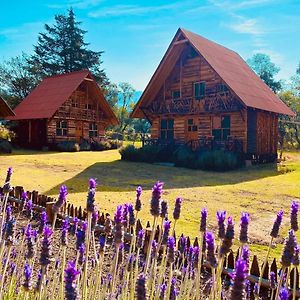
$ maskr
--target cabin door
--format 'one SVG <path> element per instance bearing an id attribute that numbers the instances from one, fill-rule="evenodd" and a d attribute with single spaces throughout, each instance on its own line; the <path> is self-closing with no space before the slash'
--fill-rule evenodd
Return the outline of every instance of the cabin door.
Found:
<path id="1" fill-rule="evenodd" d="M 81 121 L 76 121 L 76 141 L 79 142 L 80 142 L 81 138 L 83 138 L 83 122 Z"/>
<path id="2" fill-rule="evenodd" d="M 198 140 L 198 118 L 188 118 L 186 121 L 186 141 L 197 140 Z"/>

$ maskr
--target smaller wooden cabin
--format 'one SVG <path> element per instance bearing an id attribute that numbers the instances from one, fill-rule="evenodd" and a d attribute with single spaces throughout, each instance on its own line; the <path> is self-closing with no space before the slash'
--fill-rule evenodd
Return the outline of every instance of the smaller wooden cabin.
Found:
<path id="1" fill-rule="evenodd" d="M 4 99 L 0 96 L 0 120 L 10 116 L 14 116 L 14 113 Z"/>
<path id="2" fill-rule="evenodd" d="M 278 132 L 278 116 L 282 114 L 295 115 L 248 66 L 244 60 L 235 52 L 196 34 L 179 28 L 168 49 L 133 111 L 131 117 L 136 118 L 147 118 L 151 124 L 151 138 L 147 143 L 158 144 L 186 144 L 195 150 L 202 149 L 210 150 L 221 149 L 244 153 L 247 158 L 273 161 L 277 156 Z"/>
<path id="3" fill-rule="evenodd" d="M 18 121 L 17 136 L 18 143 L 22 146 L 34 148 L 40 148 L 63 141 L 75 141 L 79 143 L 84 139 L 89 141 L 101 139 L 105 133 L 105 129 L 110 125 L 117 125 L 118 121 L 112 109 L 104 97 L 103 93 L 89 71 L 87 69 L 66 74 L 58 75 L 46 78 L 14 109 L 16 117 L 9 117 L 8 119 Z"/>

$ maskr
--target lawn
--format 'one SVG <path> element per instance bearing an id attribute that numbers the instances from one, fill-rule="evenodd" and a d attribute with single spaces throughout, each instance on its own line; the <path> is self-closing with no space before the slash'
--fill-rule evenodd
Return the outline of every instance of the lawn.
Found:
<path id="1" fill-rule="evenodd" d="M 113 213 L 118 204 L 135 201 L 135 187 L 140 185 L 145 189 L 142 197 L 143 207 L 141 214 L 142 220 L 152 220 L 149 211 L 149 201 L 151 194 L 151 187 L 156 180 L 165 181 L 164 198 L 169 201 L 171 215 L 176 196 L 180 196 L 184 199 L 182 214 L 177 226 L 177 235 L 182 233 L 195 237 L 198 233 L 200 209 L 207 206 L 209 213 L 209 226 L 212 230 L 216 227 L 215 214 L 217 210 L 225 210 L 235 218 L 237 233 L 240 212 L 246 211 L 251 214 L 250 235 L 253 246 L 257 252 L 264 251 L 269 241 L 269 233 L 276 213 L 280 208 L 285 210 L 284 227 L 277 242 L 282 242 L 282 237 L 287 233 L 289 221 L 289 207 L 292 200 L 300 198 L 300 153 L 286 153 L 287 161 L 279 166 L 269 165 L 261 165 L 230 172 L 221 173 L 193 170 L 164 166 L 120 161 L 119 151 L 63 153 L 27 151 L 20 150 L 8 155 L 0 155 L 0 182 L 4 181 L 7 167 L 12 166 L 14 170 L 11 184 L 24 186 L 27 190 L 37 190 L 48 195 L 57 195 L 60 185 L 66 184 L 69 190 L 68 200 L 76 205 L 84 206 L 86 197 L 87 185 L 88 178 L 93 177 L 98 179 L 97 203 L 100 211 Z M 277 247 L 273 254 L 278 255 L 281 247 Z"/>

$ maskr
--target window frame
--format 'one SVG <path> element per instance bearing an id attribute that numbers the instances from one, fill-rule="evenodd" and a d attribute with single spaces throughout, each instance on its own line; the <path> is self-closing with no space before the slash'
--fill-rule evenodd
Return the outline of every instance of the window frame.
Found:
<path id="1" fill-rule="evenodd" d="M 56 121 L 56 136 L 68 136 L 68 124 L 67 120 L 60 120 Z"/>
<path id="2" fill-rule="evenodd" d="M 174 126 L 175 120 L 171 118 L 164 118 L 160 120 L 160 139 L 165 140 L 174 140 Z M 162 126 L 162 123 L 164 122 L 166 126 Z"/>
<path id="3" fill-rule="evenodd" d="M 214 120 L 212 117 L 212 135 L 216 140 L 220 140 L 223 141 L 228 139 L 228 138 L 231 134 L 231 115 L 229 114 L 222 114 L 219 116 L 213 116 L 215 117 L 219 117 L 220 119 L 220 127 L 218 128 L 214 128 Z M 229 126 L 225 126 L 223 125 L 224 119 L 221 118 L 225 118 L 228 117 L 229 119 Z M 217 132 L 220 133 L 218 138 L 215 138 Z M 227 134 L 224 133 L 227 131 Z"/>
<path id="4" fill-rule="evenodd" d="M 172 90 L 172 99 L 175 100 L 180 99 L 181 98 L 181 94 L 180 90 Z M 174 97 L 174 93 L 178 93 L 178 97 Z"/>
<path id="5" fill-rule="evenodd" d="M 204 99 L 206 95 L 206 81 L 198 81 L 193 83 L 193 95 L 195 99 L 199 101 L 200 100 Z M 199 94 L 197 97 L 196 92 L 196 86 L 199 85 Z M 201 94 L 201 85 L 203 85 L 204 89 L 203 94 Z"/>
<path id="6" fill-rule="evenodd" d="M 190 132 L 198 132 L 198 124 L 197 126 L 194 122 L 194 120 L 195 119 L 191 118 L 187 120 L 187 131 Z"/>
<path id="7" fill-rule="evenodd" d="M 98 135 L 98 124 L 94 122 L 93 123 L 89 123 L 89 136 L 90 138 L 97 137 Z"/>

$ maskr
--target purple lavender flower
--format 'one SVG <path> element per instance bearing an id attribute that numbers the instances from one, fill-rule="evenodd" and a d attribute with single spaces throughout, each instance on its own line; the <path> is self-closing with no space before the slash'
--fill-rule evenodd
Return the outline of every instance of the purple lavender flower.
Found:
<path id="1" fill-rule="evenodd" d="M 24 191 L 22 191 L 21 195 L 20 199 L 21 198 L 20 210 L 23 211 L 24 208 L 28 199 L 27 193 Z"/>
<path id="2" fill-rule="evenodd" d="M 167 217 L 168 215 L 168 202 L 164 200 L 162 200 L 161 203 L 161 208 L 160 217 L 163 219 Z"/>
<path id="3" fill-rule="evenodd" d="M 31 231 L 31 226 L 29 223 L 26 228 L 25 233 L 26 241 L 27 251 L 25 255 L 25 256 L 27 259 L 31 259 L 35 256 L 36 248 L 36 242 L 34 234 L 32 230 Z"/>
<path id="4" fill-rule="evenodd" d="M 235 269 L 233 276 L 233 283 L 230 289 L 230 298 L 228 298 L 232 300 L 241 299 L 246 299 L 246 286 L 245 282 L 247 277 L 247 269 L 246 262 L 242 259 L 240 259 L 236 262 Z"/>
<path id="5" fill-rule="evenodd" d="M 299 266 L 299 259 L 300 247 L 298 246 L 295 247 L 294 256 L 292 262 L 294 266 Z"/>
<path id="6" fill-rule="evenodd" d="M 291 228 L 292 229 L 295 231 L 299 230 L 298 229 L 298 214 L 299 206 L 297 201 L 293 201 L 291 205 L 291 212 L 290 216 Z"/>
<path id="7" fill-rule="evenodd" d="M 95 200 L 96 184 L 96 180 L 92 178 L 90 178 L 89 181 L 89 189 L 87 197 L 86 207 L 87 211 L 92 213 L 95 209 Z"/>
<path id="8" fill-rule="evenodd" d="M 7 170 L 7 175 L 5 181 L 6 182 L 10 182 L 12 173 L 12 167 L 9 167 Z"/>
<path id="9" fill-rule="evenodd" d="M 79 220 L 77 217 L 73 217 L 72 222 L 73 224 L 71 228 L 71 232 L 72 234 L 76 234 Z"/>
<path id="10" fill-rule="evenodd" d="M 58 195 L 58 200 L 54 203 L 53 208 L 52 207 L 54 213 L 58 213 L 63 206 L 66 202 L 66 198 L 68 194 L 67 187 L 64 185 L 63 184 L 60 188 L 59 197 Z"/>
<path id="11" fill-rule="evenodd" d="M 212 232 L 207 232 L 205 238 L 206 238 L 207 250 L 207 260 L 210 265 L 212 268 L 216 268 L 217 266 L 217 262 L 215 254 L 215 249 L 214 236 Z"/>
<path id="12" fill-rule="evenodd" d="M 4 235 L 5 243 L 6 245 L 10 245 L 10 246 L 14 244 L 15 236 L 16 219 L 15 218 L 11 218 L 10 220 L 5 223 L 4 231 Z"/>
<path id="13" fill-rule="evenodd" d="M 111 219 L 109 215 L 107 215 L 105 220 L 104 229 L 106 235 L 111 235 L 112 231 L 112 223 Z"/>
<path id="14" fill-rule="evenodd" d="M 136 285 L 135 292 L 136 290 L 136 299 L 139 300 L 146 300 L 146 278 L 144 274 L 142 274 L 144 273 L 140 274 L 137 280 Z"/>
<path id="15" fill-rule="evenodd" d="M 192 259 L 194 267 L 196 268 L 198 267 L 199 257 L 199 247 L 195 246 L 193 249 L 193 254 Z"/>
<path id="16" fill-rule="evenodd" d="M 206 208 L 203 208 L 201 211 L 201 215 L 200 228 L 200 232 L 204 233 L 205 231 L 206 233 L 207 218 L 208 212 Z"/>
<path id="17" fill-rule="evenodd" d="M 129 257 L 127 267 L 127 271 L 130 272 L 133 270 L 133 266 L 135 261 L 135 255 L 133 254 L 132 253 Z"/>
<path id="18" fill-rule="evenodd" d="M 10 205 L 7 205 L 6 210 L 6 218 L 5 222 L 7 222 L 11 220 L 12 216 L 12 209 Z"/>
<path id="19" fill-rule="evenodd" d="M 129 222 L 129 214 L 128 209 L 128 205 L 127 203 L 123 205 L 123 219 L 122 223 L 124 227 L 124 228 L 128 228 Z"/>
<path id="20" fill-rule="evenodd" d="M 117 260 L 119 266 L 120 265 L 121 265 L 124 259 L 124 243 L 121 243 L 119 247 L 119 252 Z"/>
<path id="21" fill-rule="evenodd" d="M 287 290 L 284 286 L 283 288 L 281 288 L 279 295 L 279 299 L 282 300 L 288 300 L 289 298 L 289 293 L 288 288 Z"/>
<path id="22" fill-rule="evenodd" d="M 159 300 L 165 300 L 166 295 L 167 287 L 166 283 L 163 283 L 160 287 L 160 291 Z"/>
<path id="23" fill-rule="evenodd" d="M 135 209 L 138 213 L 141 209 L 142 205 L 140 198 L 142 193 L 142 187 L 140 186 L 138 186 L 136 190 L 136 198 Z"/>
<path id="24" fill-rule="evenodd" d="M 152 241 L 151 250 L 151 259 L 155 259 L 154 258 L 157 252 L 158 244 L 155 239 Z"/>
<path id="25" fill-rule="evenodd" d="M 41 212 L 39 220 L 40 222 L 39 221 L 39 226 L 38 233 L 41 234 L 43 233 L 44 229 L 45 225 L 46 227 L 47 219 L 47 214 L 44 210 L 43 212 Z"/>
<path id="26" fill-rule="evenodd" d="M 79 248 L 79 254 L 78 263 L 81 265 L 83 265 L 85 261 L 85 245 L 83 244 L 81 244 Z"/>
<path id="27" fill-rule="evenodd" d="M 132 226 L 134 226 L 136 221 L 134 211 L 133 205 L 132 204 L 128 204 L 129 221 L 129 225 Z"/>
<path id="28" fill-rule="evenodd" d="M 77 283 L 76 285 L 77 276 L 81 273 L 75 268 L 75 264 L 76 263 L 72 262 L 70 263 L 69 263 L 67 268 L 65 271 L 65 296 L 66 300 L 75 300 L 79 298 L 79 294 L 77 288 Z"/>
<path id="29" fill-rule="evenodd" d="M 249 268 L 250 256 L 250 251 L 248 247 L 247 246 L 243 246 L 241 250 L 242 251 L 241 256 L 242 259 L 246 262 L 247 270 L 247 272 Z"/>
<path id="30" fill-rule="evenodd" d="M 166 245 L 167 244 L 170 231 L 170 229 L 171 225 L 170 227 L 171 222 L 169 220 L 165 220 L 163 225 L 164 231 L 163 229 L 162 242 L 161 241 L 162 245 Z"/>
<path id="31" fill-rule="evenodd" d="M 153 186 L 152 191 L 152 196 L 150 204 L 150 213 L 155 217 L 159 217 L 161 208 L 160 205 L 160 201 L 163 190 L 162 191 L 164 183 L 159 181 Z"/>
<path id="32" fill-rule="evenodd" d="M 272 270 L 270 273 L 270 286 L 272 290 L 275 290 L 277 287 L 276 279 L 276 275 Z"/>
<path id="33" fill-rule="evenodd" d="M 67 246 L 68 244 L 68 235 L 69 223 L 67 219 L 65 219 L 62 221 L 61 236 L 61 245 L 63 246 Z"/>
<path id="34" fill-rule="evenodd" d="M 29 264 L 26 264 L 24 268 L 24 275 L 25 279 L 23 285 L 23 286 L 26 291 L 30 291 L 32 287 L 32 269 Z"/>
<path id="35" fill-rule="evenodd" d="M 94 210 L 92 213 L 91 229 L 94 230 L 95 230 L 95 228 L 98 222 L 99 216 L 99 214 L 97 210 Z"/>
<path id="36" fill-rule="evenodd" d="M 234 233 L 234 225 L 232 217 L 228 217 L 227 224 L 226 233 L 221 245 L 220 250 L 221 255 L 225 255 L 229 252 L 231 248 L 233 243 Z"/>
<path id="37" fill-rule="evenodd" d="M 168 249 L 167 254 L 167 260 L 169 264 L 170 262 L 170 264 L 174 263 L 175 259 L 175 241 L 174 237 L 170 236 L 169 238 L 168 236 L 167 249 Z"/>
<path id="38" fill-rule="evenodd" d="M 283 267 L 288 267 L 291 265 L 294 255 L 295 249 L 297 246 L 295 235 L 293 230 L 290 230 L 287 238 L 285 241 L 285 243 L 283 253 L 281 259 L 281 263 Z"/>
<path id="39" fill-rule="evenodd" d="M 106 239 L 105 235 L 100 235 L 99 240 L 99 244 L 100 246 L 99 251 L 102 255 L 103 254 L 105 249 Z"/>
<path id="40" fill-rule="evenodd" d="M 279 211 L 275 220 L 271 231 L 270 236 L 274 238 L 277 238 L 279 231 L 280 226 L 282 221 L 283 213 L 282 209 L 281 211 Z"/>
<path id="41" fill-rule="evenodd" d="M 182 235 L 183 236 L 180 236 L 178 245 L 178 249 L 181 255 L 182 255 L 186 252 L 187 244 L 187 238 Z"/>
<path id="42" fill-rule="evenodd" d="M 176 287 L 176 282 L 177 282 L 175 277 L 173 277 L 171 281 L 170 294 L 170 300 L 176 300 L 178 295 L 178 291 Z"/>
<path id="43" fill-rule="evenodd" d="M 79 250 L 81 245 L 85 243 L 85 240 L 86 234 L 85 230 L 79 229 L 78 228 L 76 235 L 76 249 Z"/>
<path id="44" fill-rule="evenodd" d="M 3 188 L 3 193 L 5 194 L 10 192 L 11 188 L 10 183 L 12 173 L 12 169 L 10 166 L 7 171 L 7 174 Z"/>
<path id="45" fill-rule="evenodd" d="M 120 204 L 117 208 L 117 210 L 114 217 L 115 227 L 115 233 L 114 235 L 115 243 L 117 247 L 122 243 L 123 243 L 124 234 L 123 225 L 123 208 Z"/>
<path id="46" fill-rule="evenodd" d="M 30 199 L 26 202 L 25 207 L 25 212 L 26 216 L 30 219 L 32 219 L 33 215 L 33 203 L 31 199 Z"/>
<path id="47" fill-rule="evenodd" d="M 173 212 L 173 216 L 174 220 L 178 220 L 180 218 L 181 208 L 182 202 L 182 198 L 178 197 L 179 198 L 176 198 L 174 211 Z"/>
<path id="48" fill-rule="evenodd" d="M 40 262 L 41 266 L 46 266 L 52 262 L 53 261 L 52 254 L 52 236 L 53 232 L 51 228 L 47 226 L 45 226 L 44 231 L 44 237 L 42 241 L 41 254 L 40 258 Z"/>
<path id="49" fill-rule="evenodd" d="M 218 237 L 219 239 L 223 239 L 225 236 L 225 224 L 224 224 L 226 217 L 226 211 L 218 211 L 217 213 L 218 229 Z"/>
<path id="50" fill-rule="evenodd" d="M 139 230 L 137 237 L 137 248 L 141 249 L 142 247 L 143 249 L 145 237 L 145 232 L 142 228 L 142 230 Z"/>
<path id="51" fill-rule="evenodd" d="M 245 212 L 243 212 L 241 217 L 240 224 L 240 234 L 239 239 L 241 243 L 248 243 L 248 231 L 249 219 L 249 214 Z"/>

